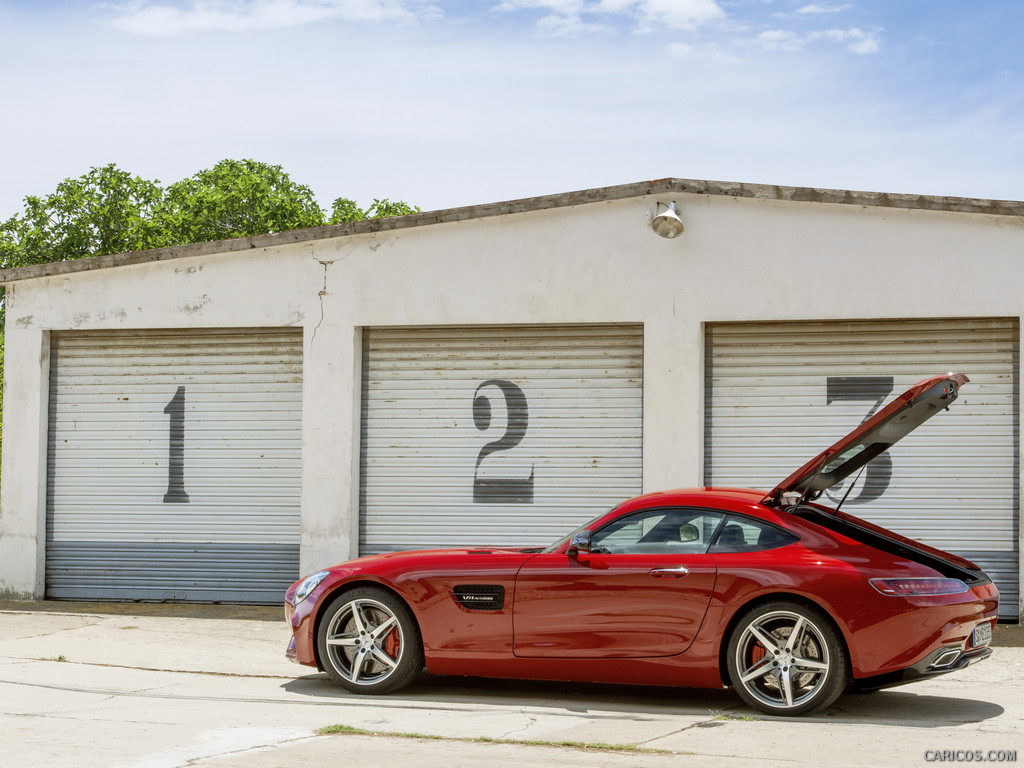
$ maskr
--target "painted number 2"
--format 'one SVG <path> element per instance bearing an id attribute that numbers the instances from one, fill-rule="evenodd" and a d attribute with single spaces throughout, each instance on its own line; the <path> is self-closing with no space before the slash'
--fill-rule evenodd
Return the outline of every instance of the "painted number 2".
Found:
<path id="1" fill-rule="evenodd" d="M 480 390 L 491 386 L 499 388 L 504 396 L 507 412 L 507 424 L 503 435 L 498 439 L 484 445 L 478 453 L 474 475 L 473 498 L 475 503 L 523 503 L 532 504 L 534 500 L 534 468 L 532 464 L 529 478 L 496 478 L 480 477 L 480 467 L 485 458 L 497 452 L 510 450 L 518 446 L 525 436 L 528 425 L 528 404 L 525 394 L 516 384 L 505 380 L 488 380 L 477 386 L 473 401 L 473 417 L 476 428 L 481 431 L 487 431 L 491 426 L 492 408 L 490 399 Z"/>
<path id="2" fill-rule="evenodd" d="M 185 412 L 185 386 L 178 386 L 175 395 L 167 404 L 163 412 L 169 415 L 168 462 L 168 487 L 163 499 L 164 503 L 189 503 L 189 496 L 185 490 L 184 479 Z"/>
<path id="3" fill-rule="evenodd" d="M 874 403 L 861 423 L 872 417 L 879 409 L 885 400 L 893 392 L 894 382 L 893 377 L 877 376 L 863 376 L 859 377 L 827 377 L 827 405 L 837 401 L 859 401 Z M 892 458 L 888 452 L 879 455 L 867 464 L 863 486 L 859 494 L 848 499 L 847 504 L 863 504 L 880 498 L 888 488 L 892 475 Z M 825 492 L 831 500 L 838 501 L 844 496 L 843 483 Z M 855 478 L 848 482 L 857 482 Z"/>

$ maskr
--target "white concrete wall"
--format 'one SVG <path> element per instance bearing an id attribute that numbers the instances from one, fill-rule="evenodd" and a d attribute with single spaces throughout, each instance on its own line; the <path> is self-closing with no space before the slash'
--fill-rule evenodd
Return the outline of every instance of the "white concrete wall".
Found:
<path id="1" fill-rule="evenodd" d="M 644 409 L 644 489 L 702 483 L 704 323 L 721 321 L 1024 316 L 1024 231 L 1020 217 L 674 194 L 686 231 L 676 241 L 659 238 L 650 230 L 648 216 L 660 198 L 646 197 L 425 226 L 227 254 L 191 257 L 17 282 L 9 290 L 0 535 L 0 594 L 40 597 L 43 584 L 48 333 L 52 330 L 217 327 L 300 326 L 304 328 L 302 571 L 310 571 L 355 551 L 358 509 L 359 371 L 361 328 L 374 326 L 641 322 L 645 328 Z"/>

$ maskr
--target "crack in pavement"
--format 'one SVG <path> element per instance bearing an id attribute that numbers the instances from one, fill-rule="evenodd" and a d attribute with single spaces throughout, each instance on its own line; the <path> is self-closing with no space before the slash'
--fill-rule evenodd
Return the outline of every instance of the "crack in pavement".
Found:
<path id="1" fill-rule="evenodd" d="M 322 738 L 327 738 L 319 735 L 313 735 L 286 739 L 266 744 L 245 748 L 231 750 L 203 756 L 199 756 L 192 758 L 188 758 L 184 766 L 196 766 L 208 761 L 220 759 L 232 756 L 239 756 L 251 753 L 264 751 Z M 130 768 L 130 766 L 126 766 L 123 768 Z"/>
<path id="2" fill-rule="evenodd" d="M 445 706 L 433 701 L 398 703 L 392 700 L 379 700 L 361 696 L 359 700 L 331 699 L 325 701 L 300 699 L 276 699 L 261 697 L 230 696 L 181 693 L 163 693 L 153 690 L 118 690 L 96 687 L 51 684 L 0 679 L 0 684 L 42 689 L 116 697 L 170 700 L 222 702 L 335 707 L 372 708 L 391 710 L 401 709 L 418 711 L 479 712 L 479 705 L 468 706 Z M 641 722 L 657 722 L 659 718 L 609 713 L 588 715 L 588 719 Z M 573 711 L 538 711 L 537 714 L 542 715 L 577 719 L 581 716 Z M 525 715 L 530 710 L 521 710 Z"/>
<path id="3" fill-rule="evenodd" d="M 3 657 L 0 661 L 9 660 L 13 663 L 36 662 L 46 662 L 82 666 L 116 669 L 126 669 L 150 672 L 197 675 L 206 675 L 220 677 L 285 680 L 295 680 L 292 676 L 229 672 L 158 668 L 133 665 L 121 665 L 109 663 L 68 660 L 60 661 L 54 658 L 28 657 Z"/>
<path id="4" fill-rule="evenodd" d="M 520 710 L 520 714 L 526 715 L 528 722 L 522 727 L 504 733 L 501 737 L 506 739 L 511 737 L 511 734 L 517 733 L 521 733 L 529 729 L 534 724 L 537 722 L 537 718 L 526 714 L 526 712 Z"/>

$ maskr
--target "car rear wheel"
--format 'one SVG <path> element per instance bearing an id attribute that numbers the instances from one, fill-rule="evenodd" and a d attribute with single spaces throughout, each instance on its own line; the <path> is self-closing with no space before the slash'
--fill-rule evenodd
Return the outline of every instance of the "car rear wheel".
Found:
<path id="1" fill-rule="evenodd" d="M 764 604 L 753 608 L 741 617 L 730 637 L 727 649 L 728 672 L 733 686 L 746 703 L 768 714 L 785 715 L 800 715 L 823 709 L 833 703 L 842 692 L 847 682 L 848 668 L 844 646 L 837 632 L 822 612 L 804 605 L 787 601 Z"/>
<path id="2" fill-rule="evenodd" d="M 357 693 L 372 694 L 393 692 L 407 685 L 423 668 L 422 642 L 417 624 L 409 609 L 401 599 L 386 590 L 372 587 L 360 587 L 345 593 L 328 607 L 319 628 L 317 641 L 321 662 L 331 678 L 349 690 Z"/>

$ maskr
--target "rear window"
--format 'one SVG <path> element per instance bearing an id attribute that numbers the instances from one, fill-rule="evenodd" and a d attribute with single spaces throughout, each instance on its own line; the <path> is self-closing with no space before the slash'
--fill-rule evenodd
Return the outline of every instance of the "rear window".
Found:
<path id="1" fill-rule="evenodd" d="M 709 554 L 764 551 L 785 546 L 798 541 L 798 537 L 788 532 L 769 524 L 747 518 L 729 516 L 719 531 L 709 550 Z"/>

